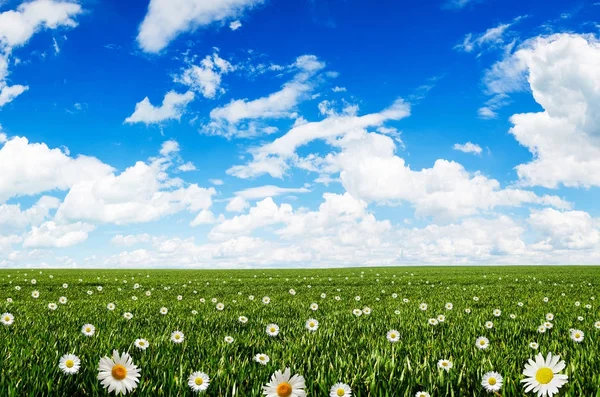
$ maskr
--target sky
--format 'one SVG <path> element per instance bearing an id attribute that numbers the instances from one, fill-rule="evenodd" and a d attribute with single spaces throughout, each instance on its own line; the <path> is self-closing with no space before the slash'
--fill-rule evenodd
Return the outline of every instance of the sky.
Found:
<path id="1" fill-rule="evenodd" d="M 600 264 L 600 3 L 596 1 L 448 0 L 399 1 L 329 0 L 80 0 L 0 0 L 0 268 L 46 267 L 153 268 L 231 268 L 535 264 Z"/>

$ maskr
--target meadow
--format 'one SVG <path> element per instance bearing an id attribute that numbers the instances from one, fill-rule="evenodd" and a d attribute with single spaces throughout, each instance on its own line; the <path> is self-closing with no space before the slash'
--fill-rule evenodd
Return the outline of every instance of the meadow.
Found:
<path id="1" fill-rule="evenodd" d="M 0 270 L 0 313 L 9 313 L 14 319 L 0 326 L 0 388 L 2 396 L 100 396 L 109 394 L 98 379 L 99 360 L 116 350 L 130 354 L 141 375 L 133 396 L 184 396 L 196 394 L 188 385 L 189 374 L 200 370 L 211 379 L 204 396 L 260 396 L 274 371 L 288 368 L 305 378 L 307 396 L 329 396 L 333 385 L 340 382 L 348 385 L 353 396 L 415 396 L 419 391 L 431 396 L 536 396 L 533 391 L 525 392 L 523 371 L 528 360 L 538 353 L 560 355 L 568 381 L 557 391 L 559 396 L 600 397 L 600 308 L 600 267 L 424 267 L 291 270 Z M 60 358 L 69 352 L 81 359 L 78 373 L 66 374 L 59 367 Z M 482 377 L 492 370 L 504 377 L 500 390 L 488 393 L 482 384 Z M 182 344 L 171 341 L 174 330 L 183 333 Z M 84 335 L 82 327 L 90 323 L 95 329 L 91 336 Z M 134 342 L 142 337 L 149 344 L 143 351 Z M 268 335 L 270 323 L 279 327 L 277 336 Z M 257 353 L 270 357 L 266 364 L 256 362 Z M 475 344 L 480 336 L 488 339 L 487 348 Z M 451 362 L 449 370 L 443 369 L 440 360 Z M 318 321 L 318 327 L 307 323 L 310 318 Z M 573 330 L 582 331 L 574 338 Z"/>

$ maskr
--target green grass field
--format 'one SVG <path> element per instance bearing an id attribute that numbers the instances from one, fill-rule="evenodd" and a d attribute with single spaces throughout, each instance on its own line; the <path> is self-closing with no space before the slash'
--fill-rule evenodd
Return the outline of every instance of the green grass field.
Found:
<path id="1" fill-rule="evenodd" d="M 412 267 L 305 270 L 225 270 L 215 271 L 169 270 L 0 270 L 0 313 L 10 312 L 15 318 L 11 325 L 0 326 L 0 395 L 5 396 L 99 396 L 108 394 L 97 379 L 99 359 L 116 350 L 129 352 L 142 374 L 133 396 L 181 396 L 194 394 L 187 385 L 190 373 L 203 370 L 211 378 L 205 396 L 260 396 L 273 371 L 289 368 L 306 379 L 306 396 L 328 396 L 332 384 L 340 382 L 349 384 L 355 396 L 413 396 L 422 389 L 432 396 L 480 396 L 489 395 L 480 384 L 484 373 L 494 370 L 505 377 L 499 396 L 535 396 L 524 392 L 522 372 L 527 361 L 538 353 L 560 355 L 567 365 L 562 372 L 570 377 L 558 396 L 600 397 L 600 310 L 600 268 L 596 267 Z M 58 365 L 61 356 L 70 352 L 82 359 L 79 373 L 64 375 Z M 151 346 L 144 352 L 133 346 L 136 338 L 147 338 Z M 579 329 L 586 335 L 581 343 L 571 340 L 569 329 Z M 475 342 L 480 335 L 489 338 L 490 346 L 485 350 L 477 349 Z M 184 343 L 176 344 L 169 339 L 175 329 L 185 333 Z M 273 338 L 265 333 L 270 322 L 280 326 L 280 334 Z M 436 367 L 440 359 L 451 360 L 453 367 L 448 373 Z M 80 329 L 88 322 L 96 327 L 94 336 L 84 336 Z M 553 313 L 552 328 L 538 333 L 548 313 Z M 252 359 L 258 353 L 268 354 L 270 362 L 263 366 Z M 310 317 L 319 321 L 318 329 L 311 333 L 304 325 Z M 395 344 L 388 341 L 385 335 L 394 328 L 401 338 Z M 427 320 L 444 315 L 446 320 L 432 327 Z M 354 315 L 353 309 L 371 308 L 371 314 Z M 537 351 L 529 347 L 530 341 L 539 343 Z M 242 315 L 249 319 L 244 325 L 237 319 Z M 109 302 L 117 305 L 114 311 L 106 309 Z M 233 344 L 224 342 L 226 335 L 234 338 Z M 217 310 L 215 302 L 224 304 L 224 311 Z M 485 327 L 486 320 L 494 322 L 491 330 Z M 134 318 L 126 320 L 123 313 L 131 312 Z M 161 307 L 169 308 L 166 315 L 159 314 Z M 56 310 L 49 310 L 48 303 L 56 303 Z M 261 301 L 266 295 L 271 299 L 268 305 Z M 312 303 L 319 304 L 315 312 L 309 307 Z M 420 303 L 427 303 L 427 310 L 420 310 Z M 39 292 L 39 298 L 31 297 L 34 290 Z M 58 303 L 64 295 L 68 303 Z M 501 309 L 499 318 L 492 312 Z M 452 302 L 451 311 L 444 306 Z"/>

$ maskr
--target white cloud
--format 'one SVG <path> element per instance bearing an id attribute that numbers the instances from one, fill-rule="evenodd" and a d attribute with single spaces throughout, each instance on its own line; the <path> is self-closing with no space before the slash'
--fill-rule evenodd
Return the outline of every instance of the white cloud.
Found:
<path id="1" fill-rule="evenodd" d="M 300 102 L 310 98 L 309 94 L 314 89 L 315 84 L 311 79 L 326 66 L 313 55 L 305 55 L 298 58 L 292 66 L 297 72 L 291 81 L 285 83 L 281 89 L 267 96 L 252 100 L 242 99 L 234 100 L 224 106 L 215 108 L 210 112 L 211 122 L 204 126 L 203 132 L 215 135 L 222 135 L 227 137 L 238 136 L 252 136 L 260 134 L 268 134 L 277 131 L 272 127 L 264 126 L 252 121 L 270 118 L 288 118 L 293 115 L 293 111 Z"/>
<path id="2" fill-rule="evenodd" d="M 42 196 L 36 203 L 26 210 L 21 210 L 21 204 L 0 204 L 0 229 L 2 232 L 13 231 L 20 231 L 30 225 L 38 226 L 40 224 L 49 217 L 51 211 L 58 208 L 60 204 L 60 200 L 54 197 L 48 196 Z"/>
<path id="3" fill-rule="evenodd" d="M 220 186 L 224 184 L 224 182 L 222 180 L 218 179 L 209 179 L 209 182 L 214 185 L 216 186 Z"/>
<path id="4" fill-rule="evenodd" d="M 179 152 L 180 148 L 178 142 L 174 140 L 168 140 L 164 142 L 163 143 L 159 152 L 161 156 L 168 156 Z"/>
<path id="5" fill-rule="evenodd" d="M 181 75 L 175 76 L 174 81 L 184 85 L 197 92 L 200 92 L 204 97 L 212 99 L 218 94 L 222 94 L 226 91 L 221 87 L 222 75 L 226 74 L 234 70 L 234 66 L 226 60 L 219 57 L 218 53 L 214 52 L 212 56 L 208 55 L 200 62 L 200 66 L 191 64 L 183 71 Z"/>
<path id="6" fill-rule="evenodd" d="M 110 240 L 113 245 L 126 246 L 132 246 L 138 244 L 147 243 L 151 241 L 151 236 L 146 233 L 141 234 L 131 235 L 125 235 L 119 234 L 115 236 Z"/>
<path id="7" fill-rule="evenodd" d="M 226 207 L 226 211 L 231 212 L 242 212 L 251 205 L 244 198 L 240 196 L 237 196 L 231 199 L 230 199 Z"/>
<path id="8" fill-rule="evenodd" d="M 337 93 L 338 92 L 345 92 L 348 90 L 344 87 L 336 86 L 332 88 L 332 91 Z"/>
<path id="9" fill-rule="evenodd" d="M 2 128 L 0 124 L 0 144 L 4 144 L 8 139 L 6 134 L 2 132 L 1 133 Z"/>
<path id="10" fill-rule="evenodd" d="M 272 185 L 267 185 L 265 186 L 261 186 L 250 188 L 235 192 L 235 196 L 241 197 L 248 200 L 253 200 L 265 198 L 270 197 L 275 197 L 283 194 L 298 193 L 307 193 L 311 191 L 305 187 L 301 188 L 284 188 Z"/>
<path id="11" fill-rule="evenodd" d="M 184 94 L 180 94 L 174 91 L 170 91 L 164 96 L 161 107 L 156 107 L 151 104 L 149 98 L 145 97 L 142 101 L 137 103 L 133 114 L 125 119 L 125 123 L 144 123 L 147 125 L 161 123 L 165 121 L 174 119 L 179 120 L 183 114 L 188 103 L 194 100 L 195 95 L 192 91 L 188 91 Z"/>
<path id="12" fill-rule="evenodd" d="M 240 21 L 239 20 L 235 20 L 229 24 L 230 29 L 234 31 L 239 29 L 242 25 Z"/>
<path id="13" fill-rule="evenodd" d="M 196 169 L 195 165 L 191 162 L 187 162 L 177 167 L 178 170 L 184 172 L 195 171 Z"/>
<path id="14" fill-rule="evenodd" d="M 281 178 L 289 167 L 288 161 L 294 158 L 296 149 L 314 140 L 321 139 L 330 142 L 368 127 L 375 127 L 383 125 L 386 121 L 397 120 L 407 117 L 410 113 L 410 105 L 401 100 L 396 100 L 392 106 L 380 112 L 359 116 L 351 114 L 333 114 L 321 121 L 304 123 L 293 128 L 284 135 L 269 143 L 251 151 L 253 158 L 250 162 L 244 165 L 234 166 L 227 170 L 228 174 L 241 178 L 250 178 L 264 174 L 268 174 L 277 178 Z"/>
<path id="15" fill-rule="evenodd" d="M 147 13 L 139 28 L 137 42 L 144 51 L 154 53 L 160 52 L 173 40 L 182 33 L 191 32 L 214 23 L 241 16 L 243 12 L 252 7 L 263 3 L 264 0 L 213 0 L 209 1 L 195 0 L 150 0 Z"/>
<path id="16" fill-rule="evenodd" d="M 524 17 L 518 17 L 509 23 L 500 24 L 492 28 L 487 29 L 485 32 L 478 34 L 469 33 L 464 37 L 463 42 L 455 46 L 455 49 L 469 53 L 475 50 L 482 51 L 493 48 L 497 48 L 505 43 L 505 35 L 510 27 L 520 21 Z"/>
<path id="17" fill-rule="evenodd" d="M 456 150 L 466 153 L 473 153 L 478 154 L 478 155 L 482 153 L 482 148 L 478 145 L 471 142 L 468 142 L 464 144 L 457 144 L 459 143 L 454 144 L 453 149 Z"/>
<path id="18" fill-rule="evenodd" d="M 217 220 L 217 219 L 211 211 L 207 209 L 203 210 L 190 222 L 190 226 L 194 227 L 197 226 L 205 224 L 212 224 L 218 221 Z"/>
<path id="19" fill-rule="evenodd" d="M 89 232 L 93 231 L 95 227 L 91 225 L 80 222 L 69 224 L 57 224 L 51 220 L 38 227 L 34 226 L 25 238 L 23 245 L 26 248 L 50 248 L 48 247 L 62 248 L 75 245 L 87 240 Z"/>
<path id="20" fill-rule="evenodd" d="M 467 6 L 467 5 L 475 3 L 478 0 L 448 0 L 444 3 L 443 7 L 446 8 L 457 9 L 461 9 Z"/>
<path id="21" fill-rule="evenodd" d="M 600 220 L 594 219 L 587 213 L 582 211 L 559 211 L 549 208 L 532 212 L 528 220 L 533 229 L 543 236 L 543 240 L 538 243 L 538 246 L 549 246 L 555 249 L 565 249 L 574 250 L 600 248 Z"/>
<path id="22" fill-rule="evenodd" d="M 74 18 L 82 12 L 81 6 L 73 2 L 49 0 L 35 0 L 33 1 L 25 2 L 18 6 L 16 10 L 9 10 L 0 13 L 0 108 L 13 100 L 28 89 L 28 86 L 18 85 L 8 86 L 6 79 L 8 75 L 8 63 L 13 48 L 20 47 L 26 44 L 35 33 L 45 29 L 56 29 L 62 27 L 74 28 L 77 24 Z"/>
<path id="23" fill-rule="evenodd" d="M 94 180 L 110 173 L 113 169 L 108 165 L 103 163 L 96 158 L 84 156 L 71 157 L 60 149 L 50 149 L 45 143 L 30 143 L 25 137 L 13 137 L 0 148 L 0 169 L 3 176 L 0 180 L 0 204 L 12 197 L 37 194 L 48 191 L 57 190 L 66 190 L 81 181 Z"/>
<path id="24" fill-rule="evenodd" d="M 0 254 L 7 254 L 11 252 L 12 252 L 12 246 L 14 245 L 22 242 L 22 237 L 18 235 L 0 235 Z M 2 263 L 0 260 L 0 265 L 2 265 Z"/>
<path id="25" fill-rule="evenodd" d="M 533 161 L 516 166 L 516 170 L 522 184 L 555 188 L 561 185 L 576 187 L 600 186 L 600 113 L 597 105 L 600 101 L 600 50 L 600 43 L 594 35 L 559 34 L 546 37 L 539 37 L 529 40 L 488 71 L 484 80 L 490 93 L 503 94 L 529 89 L 537 103 L 542 107 L 543 111 L 512 115 L 510 120 L 513 125 L 510 131 L 517 141 L 532 153 Z"/>

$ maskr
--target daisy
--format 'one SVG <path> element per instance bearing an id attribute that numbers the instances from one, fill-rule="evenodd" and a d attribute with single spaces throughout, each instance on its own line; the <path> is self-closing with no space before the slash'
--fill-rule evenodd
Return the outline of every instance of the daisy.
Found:
<path id="1" fill-rule="evenodd" d="M 387 335 L 386 336 L 388 341 L 394 343 L 399 341 L 399 335 L 398 331 L 391 329 L 393 330 L 388 331 Z"/>
<path id="2" fill-rule="evenodd" d="M 48 306 L 49 309 L 54 311 L 55 309 L 56 311 L 57 305 L 54 303 L 49 303 Z"/>
<path id="3" fill-rule="evenodd" d="M 422 391 L 420 391 L 415 394 L 415 397 L 430 397 L 430 394 L 428 392 Z"/>
<path id="4" fill-rule="evenodd" d="M 480 337 L 476 339 L 476 347 L 482 350 L 484 350 L 488 348 L 489 346 L 489 339 L 483 336 Z"/>
<path id="5" fill-rule="evenodd" d="M 166 315 L 168 312 L 168 308 L 164 307 L 161 307 L 159 312 L 160 312 L 161 315 Z"/>
<path id="6" fill-rule="evenodd" d="M 40 294 L 39 291 L 35 290 L 34 290 L 31 295 L 32 297 L 36 299 L 39 298 Z"/>
<path id="7" fill-rule="evenodd" d="M 113 311 L 115 309 L 115 305 L 114 303 L 110 303 L 108 304 L 107 305 L 107 309 Z"/>
<path id="8" fill-rule="evenodd" d="M 313 332 L 317 330 L 319 325 L 319 323 L 317 320 L 313 319 L 309 319 L 308 321 L 307 319 L 305 326 L 308 330 Z"/>
<path id="9" fill-rule="evenodd" d="M 182 295 L 178 295 L 177 298 L 178 301 L 180 301 L 184 298 L 183 297 Z"/>
<path id="10" fill-rule="evenodd" d="M 548 329 L 554 328 L 553 327 L 553 323 L 549 322 L 544 322 L 544 326 Z"/>
<path id="11" fill-rule="evenodd" d="M 427 305 L 426 303 L 421 303 L 419 306 L 420 310 L 425 311 L 426 311 L 428 306 Z"/>
<path id="12" fill-rule="evenodd" d="M 218 311 L 222 311 L 224 308 L 224 304 L 222 303 L 217 303 L 216 308 Z"/>
<path id="13" fill-rule="evenodd" d="M 583 331 L 577 330 L 573 330 L 570 336 L 572 340 L 578 343 L 581 343 L 583 340 L 584 339 L 584 335 Z"/>
<path id="14" fill-rule="evenodd" d="M 62 295 L 59 299 L 59 303 L 62 304 L 66 304 L 67 302 L 67 298 L 63 296 Z"/>
<path id="15" fill-rule="evenodd" d="M 259 353 L 254 356 L 254 361 L 255 361 L 263 365 L 266 365 L 270 360 L 269 356 L 265 354 Z"/>
<path id="16" fill-rule="evenodd" d="M 500 309 L 496 309 L 493 311 L 493 315 L 496 317 L 500 317 L 501 315 L 501 311 Z"/>
<path id="17" fill-rule="evenodd" d="M 184 340 L 184 334 L 180 331 L 175 331 L 171 334 L 171 338 L 170 338 L 173 343 L 182 343 Z"/>
<path id="18" fill-rule="evenodd" d="M 330 397 L 351 397 L 352 395 L 351 389 L 350 389 L 349 385 L 342 383 L 335 383 L 330 390 Z"/>
<path id="19" fill-rule="evenodd" d="M 546 315 L 546 319 L 547 321 L 551 321 L 554 320 L 554 314 L 552 313 L 547 313 Z"/>
<path id="20" fill-rule="evenodd" d="M 68 284 L 65 283 L 61 286 L 65 289 L 69 288 L 68 287 Z"/>
<path id="21" fill-rule="evenodd" d="M 289 292 L 291 295 L 295 295 L 296 293 L 297 292 L 293 289 L 290 289 Z"/>
<path id="22" fill-rule="evenodd" d="M 492 329 L 494 325 L 493 322 L 489 321 L 486 321 L 485 326 L 485 328 L 490 329 Z"/>
<path id="23" fill-rule="evenodd" d="M 578 321 L 582 322 L 580 321 L 584 321 L 584 317 L 580 316 L 577 317 Z"/>
<path id="24" fill-rule="evenodd" d="M 305 386 L 305 379 L 300 375 L 294 375 L 292 378 L 290 368 L 286 368 L 283 373 L 280 371 L 276 371 L 271 377 L 270 382 L 263 386 L 263 394 L 267 397 L 305 397 L 306 395 L 304 390 Z"/>
<path id="25" fill-rule="evenodd" d="M 2 314 L 2 316 L 0 320 L 1 321 L 3 325 L 8 326 L 12 325 L 14 321 L 14 317 L 12 314 L 7 312 L 7 313 Z"/>
<path id="26" fill-rule="evenodd" d="M 269 304 L 271 300 L 270 299 L 268 296 L 266 296 L 262 298 L 262 303 L 265 304 Z"/>
<path id="27" fill-rule="evenodd" d="M 84 335 L 89 337 L 94 335 L 95 331 L 95 327 L 91 324 L 86 324 L 82 327 L 81 331 Z"/>
<path id="28" fill-rule="evenodd" d="M 252 295 L 249 295 L 248 299 L 251 301 L 252 301 L 256 298 Z"/>
<path id="29" fill-rule="evenodd" d="M 442 369 L 448 372 L 453 366 L 452 362 L 448 360 L 444 359 L 440 359 L 437 364 L 438 368 Z"/>
<path id="30" fill-rule="evenodd" d="M 136 388 L 139 381 L 140 373 L 139 369 L 133 362 L 131 356 L 125 352 L 120 356 L 118 350 L 113 350 L 112 358 L 106 357 L 100 359 L 98 369 L 99 373 L 98 378 L 105 389 L 106 387 L 109 392 L 115 392 L 115 394 L 126 394 Z"/>
<path id="31" fill-rule="evenodd" d="M 438 320 L 434 318 L 430 318 L 428 321 L 428 324 L 434 326 L 438 325 Z"/>
<path id="32" fill-rule="evenodd" d="M 530 348 L 536 350 L 539 348 L 539 344 L 536 342 L 530 342 L 529 345 Z"/>
<path id="33" fill-rule="evenodd" d="M 240 316 L 238 319 L 240 323 L 245 324 L 248 322 L 248 318 L 245 316 Z"/>
<path id="34" fill-rule="evenodd" d="M 490 392 L 497 392 L 502 388 L 503 377 L 499 373 L 495 372 L 489 372 L 483 375 L 482 381 L 482 385 L 486 391 Z"/>
<path id="35" fill-rule="evenodd" d="M 600 329 L 600 321 L 596 321 L 594 325 L 596 329 Z"/>
<path id="36" fill-rule="evenodd" d="M 124 318 L 128 320 L 129 320 L 133 318 L 133 314 L 129 312 L 125 312 L 123 315 Z"/>
<path id="37" fill-rule="evenodd" d="M 451 303 L 446 303 L 445 308 L 448 310 L 452 310 L 453 308 L 453 304 Z"/>
<path id="38" fill-rule="evenodd" d="M 318 304 L 316 303 L 311 303 L 310 308 L 313 311 L 317 311 L 318 309 Z"/>
<path id="39" fill-rule="evenodd" d="M 266 327 L 266 331 L 267 335 L 274 337 L 278 335 L 280 330 L 278 325 L 276 324 L 270 324 Z"/>
<path id="40" fill-rule="evenodd" d="M 515 314 L 511 314 L 509 315 L 510 319 L 514 319 L 512 320 L 516 319 L 516 315 Z"/>
<path id="41" fill-rule="evenodd" d="M 324 293 L 323 293 L 319 296 L 323 299 L 327 298 L 326 297 L 326 294 Z"/>
<path id="42" fill-rule="evenodd" d="M 141 350 L 145 350 L 148 348 L 149 344 L 149 343 L 146 339 L 140 338 L 135 340 L 134 344 L 137 348 Z"/>
<path id="43" fill-rule="evenodd" d="M 73 374 L 77 373 L 80 367 L 80 359 L 76 355 L 70 354 L 64 354 L 60 359 L 59 363 L 59 367 L 63 373 L 68 374 Z"/>
<path id="44" fill-rule="evenodd" d="M 446 318 L 445 315 L 438 315 L 437 318 L 439 322 L 444 322 Z"/>
<path id="45" fill-rule="evenodd" d="M 208 375 L 202 372 L 198 371 L 191 374 L 188 379 L 188 384 L 192 391 L 197 392 L 201 392 L 205 391 L 208 387 L 210 382 Z"/>
<path id="46" fill-rule="evenodd" d="M 358 317 L 362 315 L 362 310 L 360 309 L 353 309 L 353 314 L 357 317 Z"/>
<path id="47" fill-rule="evenodd" d="M 473 298 L 474 301 L 478 302 L 479 301 L 479 297 L 475 296 Z"/>
<path id="48" fill-rule="evenodd" d="M 465 311 L 466 314 L 470 314 L 471 313 L 471 309 L 470 308 L 466 308 Z"/>
<path id="49" fill-rule="evenodd" d="M 540 397 L 551 396 L 558 393 L 558 389 L 568 382 L 568 376 L 563 374 L 559 374 L 566 366 L 565 361 L 560 361 L 560 355 L 553 356 L 549 352 L 546 359 L 540 354 L 536 355 L 535 360 L 529 359 L 524 369 L 523 373 L 527 378 L 520 381 L 525 383 L 525 393 L 532 391 Z"/>
<path id="50" fill-rule="evenodd" d="M 540 325 L 538 328 L 538 332 L 541 333 L 545 333 L 547 328 L 544 325 Z"/>
<path id="51" fill-rule="evenodd" d="M 372 314 L 371 313 L 371 309 L 368 307 L 364 307 L 362 310 L 363 314 L 368 315 Z"/>
<path id="52" fill-rule="evenodd" d="M 226 336 L 224 339 L 225 342 L 229 344 L 230 344 L 234 342 L 234 338 L 230 336 Z"/>
<path id="53" fill-rule="evenodd" d="M 355 296 L 355 301 L 360 301 L 361 297 L 359 296 Z"/>

